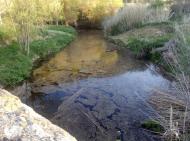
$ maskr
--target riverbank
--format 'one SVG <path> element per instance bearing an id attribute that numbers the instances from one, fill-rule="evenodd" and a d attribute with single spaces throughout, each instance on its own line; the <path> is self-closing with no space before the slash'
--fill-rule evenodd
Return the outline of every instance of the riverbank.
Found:
<path id="1" fill-rule="evenodd" d="M 127 48 L 131 50 L 138 59 L 144 59 L 149 60 L 155 63 L 162 65 L 164 65 L 162 54 L 165 51 L 167 51 L 167 48 L 164 48 L 165 44 L 171 40 L 174 36 L 174 29 L 172 25 L 172 23 L 162 23 L 158 24 L 152 24 L 144 26 L 137 28 L 135 28 L 121 34 L 116 35 L 112 36 L 107 36 L 107 39 L 120 47 Z"/>
<path id="2" fill-rule="evenodd" d="M 48 26 L 44 28 L 39 31 L 37 39 L 31 42 L 30 47 L 30 53 L 29 55 L 25 55 L 21 50 L 18 43 L 15 42 L 5 47 L 1 47 L 0 50 L 0 55 L 1 53 L 0 60 L 0 84 L 4 86 L 13 87 L 21 83 L 29 77 L 32 71 L 32 67 L 33 67 L 35 61 L 56 53 L 67 46 L 69 44 L 74 40 L 76 35 L 76 31 L 72 27 L 60 26 L 55 26 L 51 25 L 53 26 Z"/>
<path id="3" fill-rule="evenodd" d="M 187 138 L 184 140 L 189 140 L 189 111 L 188 107 L 189 107 L 188 101 L 187 96 L 189 93 L 189 32 L 189 20 L 186 16 L 181 22 L 175 23 L 171 21 L 167 23 L 161 23 L 153 25 L 142 26 L 142 27 L 132 29 L 118 35 L 108 36 L 108 40 L 119 46 L 119 47 L 128 48 L 135 54 L 138 59 L 146 59 L 159 65 L 163 71 L 163 73 L 169 76 L 173 81 L 172 87 L 165 91 L 155 90 L 154 94 L 148 100 L 152 108 L 158 112 L 159 122 L 151 121 L 145 122 L 142 124 L 146 129 L 151 130 L 155 133 L 159 133 L 165 138 L 167 139 L 171 137 L 178 138 Z M 159 129 L 159 123 L 164 130 L 164 132 Z M 172 124 L 172 128 L 168 123 Z M 182 128 L 185 126 L 186 129 Z"/>

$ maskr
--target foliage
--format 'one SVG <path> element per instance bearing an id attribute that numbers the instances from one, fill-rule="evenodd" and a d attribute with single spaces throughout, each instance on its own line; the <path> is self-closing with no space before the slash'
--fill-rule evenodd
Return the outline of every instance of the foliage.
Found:
<path id="1" fill-rule="evenodd" d="M 33 0 L 26 0 L 28 1 L 22 0 L 12 0 L 12 2 L 8 10 L 8 16 L 9 14 L 10 22 L 11 20 L 13 25 L 16 33 L 15 35 L 16 35 L 18 42 L 22 48 L 22 49 L 25 53 L 29 54 L 30 49 L 29 48 L 30 43 L 31 41 L 31 37 L 33 33 L 33 29 L 35 26 L 37 17 L 36 8 L 36 2 L 35 4 Z"/>
<path id="2" fill-rule="evenodd" d="M 88 4 L 87 3 L 84 7 L 83 5 L 83 9 L 82 11 L 89 21 L 90 20 L 92 22 L 101 22 L 104 18 L 108 16 L 112 16 L 119 8 L 123 6 L 122 0 L 113 0 L 109 1 L 105 0 L 98 0 L 94 1 L 92 5 Z"/>
<path id="3" fill-rule="evenodd" d="M 122 7 L 123 3 L 123 1 L 121 0 L 109 0 L 111 1 L 103 0 L 93 0 L 95 1 L 87 0 L 62 0 L 62 4 L 64 8 L 64 12 L 65 20 L 66 23 L 75 23 L 75 25 L 78 20 L 79 22 L 85 20 L 89 21 L 91 23 L 99 23 L 107 16 L 114 15 L 112 14 L 121 7 Z"/>
<path id="4" fill-rule="evenodd" d="M 79 14 L 80 0 L 62 0 L 62 2 L 64 13 L 64 17 L 66 25 L 68 25 L 70 23 L 74 23 L 76 24 L 78 17 Z"/>

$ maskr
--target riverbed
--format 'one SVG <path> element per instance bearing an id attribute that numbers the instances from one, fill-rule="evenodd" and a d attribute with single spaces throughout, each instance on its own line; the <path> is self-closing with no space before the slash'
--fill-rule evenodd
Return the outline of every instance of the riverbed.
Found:
<path id="1" fill-rule="evenodd" d="M 128 50 L 117 47 L 105 40 L 101 31 L 91 30 L 93 31 L 80 31 L 76 40 L 71 45 L 60 52 L 48 61 L 44 62 L 41 66 L 37 68 L 33 71 L 31 83 L 32 95 L 27 103 L 42 115 L 49 119 L 54 123 L 66 130 L 80 141 L 116 141 L 119 131 L 123 141 L 157 141 L 161 140 L 159 136 L 153 135 L 141 128 L 141 123 L 146 120 L 159 118 L 157 113 L 148 102 L 149 98 L 156 90 L 163 91 L 168 90 L 171 84 L 171 82 L 160 73 L 158 67 L 150 63 L 143 60 L 137 60 Z"/>

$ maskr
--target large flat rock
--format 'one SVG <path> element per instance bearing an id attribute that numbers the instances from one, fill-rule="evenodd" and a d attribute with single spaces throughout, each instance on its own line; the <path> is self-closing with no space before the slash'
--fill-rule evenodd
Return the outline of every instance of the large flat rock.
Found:
<path id="1" fill-rule="evenodd" d="M 55 125 L 54 125 L 49 121 L 43 117 L 38 114 L 29 107 L 21 102 L 19 98 L 2 89 L 0 89 L 0 139 L 2 141 L 12 140 L 25 141 L 76 141 L 76 139 L 69 134 L 69 133 Z"/>

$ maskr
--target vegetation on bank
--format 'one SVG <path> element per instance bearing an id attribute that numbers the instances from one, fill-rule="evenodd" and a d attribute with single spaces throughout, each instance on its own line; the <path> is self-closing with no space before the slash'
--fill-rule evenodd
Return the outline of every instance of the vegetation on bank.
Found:
<path id="1" fill-rule="evenodd" d="M 105 21 L 103 25 L 105 34 L 107 36 L 109 40 L 118 45 L 128 48 L 133 51 L 137 58 L 145 58 L 153 61 L 157 63 L 162 62 L 161 60 L 161 56 L 160 52 L 155 52 L 153 51 L 157 48 L 163 47 L 174 35 L 174 32 L 173 23 L 170 19 L 172 14 L 171 15 L 171 10 L 164 7 L 164 3 L 160 0 L 155 1 L 149 4 L 150 5 L 144 4 L 128 4 L 114 16 Z"/>
<path id="2" fill-rule="evenodd" d="M 158 53 L 160 52 L 154 52 L 154 49 L 161 47 L 163 47 L 168 41 L 174 37 L 174 32 L 173 25 L 170 23 L 164 23 L 160 24 L 151 24 L 144 26 L 143 26 L 140 28 L 136 28 L 129 31 L 125 33 L 114 36 L 109 36 L 108 39 L 112 42 L 122 47 L 129 48 L 137 57 L 138 58 L 145 58 L 151 60 L 155 62 L 159 62 L 161 58 L 160 59 L 161 55 Z"/>
<path id="3" fill-rule="evenodd" d="M 182 21 L 179 22 L 181 23 L 176 23 L 175 26 L 175 45 L 169 45 L 170 51 L 171 56 L 164 56 L 164 58 L 168 64 L 171 70 L 172 74 L 176 81 L 176 83 L 174 89 L 180 97 L 176 97 L 176 101 L 180 101 L 178 100 L 183 99 L 182 101 L 182 105 L 179 107 L 183 110 L 181 114 L 179 114 L 180 112 L 175 110 L 171 105 L 170 110 L 170 125 L 168 129 L 168 132 L 172 132 L 173 134 L 177 133 L 181 133 L 179 137 L 181 140 L 185 141 L 189 141 L 190 139 L 189 133 L 190 129 L 190 110 L 189 112 L 190 104 L 190 54 L 190 24 L 189 26 L 190 21 L 190 17 L 188 16 L 184 16 Z M 177 116 L 181 116 L 181 120 L 177 121 L 176 122 Z"/>
<path id="4" fill-rule="evenodd" d="M 112 17 L 108 19 L 103 23 L 103 27 L 106 35 L 110 35 L 112 36 L 117 35 L 135 28 L 139 28 L 148 24 L 152 24 L 157 23 L 155 24 L 166 22 L 169 20 L 170 16 L 170 10 L 164 8 L 159 5 L 157 6 L 148 5 L 144 4 L 137 4 L 131 3 L 133 4 L 128 4 L 120 10 L 119 10 L 117 14 Z"/>
<path id="5" fill-rule="evenodd" d="M 0 84 L 11 86 L 13 86 L 23 81 L 29 74 L 32 67 L 32 62 L 38 58 L 44 57 L 48 54 L 54 53 L 58 51 L 62 48 L 69 44 L 73 39 L 75 34 L 76 34 L 74 29 L 69 27 L 62 26 L 58 26 L 60 24 L 64 24 L 67 26 L 71 24 L 77 26 L 79 21 L 88 21 L 87 23 L 91 24 L 96 23 L 100 24 L 101 20 L 106 16 L 113 15 L 119 8 L 123 6 L 123 0 L 94 0 L 93 2 L 80 0 L 24 0 L 5 0 L 0 2 L 0 54 L 1 52 L 0 61 Z M 56 25 L 56 26 L 50 26 L 46 27 L 47 24 Z"/>
<path id="6" fill-rule="evenodd" d="M 174 39 L 175 33 L 175 27 L 174 29 L 175 22 L 179 22 L 185 14 L 188 14 L 189 10 L 181 0 L 181 2 L 177 1 L 172 3 L 165 1 L 159 0 L 155 0 L 148 4 L 136 3 L 128 4 L 120 10 L 114 16 L 109 18 L 103 22 L 103 26 L 106 37 L 112 42 L 118 45 L 123 47 L 128 48 L 139 58 L 145 58 L 161 65 L 167 70 L 171 70 L 168 66 L 165 61 L 162 57 L 163 50 L 158 48 L 164 48 L 165 44 L 170 40 Z M 187 6 L 189 1 L 186 1 Z"/>
<path id="7" fill-rule="evenodd" d="M 57 52 L 61 49 L 65 47 L 75 38 L 76 32 L 72 27 L 58 26 L 47 26 L 47 28 L 43 29 L 39 34 L 39 39 L 37 39 L 31 42 L 30 47 L 30 54 L 28 55 L 25 54 L 17 42 L 14 42 L 9 45 L 5 47 L 1 47 L 0 50 L 0 80 L 0 84 L 4 85 L 5 86 L 14 86 L 20 83 L 28 77 L 29 77 L 32 70 L 33 62 L 37 59 L 42 57 L 46 57 L 47 55 L 56 53 Z M 49 30 L 54 31 L 56 31 L 54 32 L 49 32 Z"/>
<path id="8" fill-rule="evenodd" d="M 35 60 L 56 52 L 68 45 L 74 38 L 76 33 L 74 29 L 70 27 L 60 26 L 46 26 L 47 23 L 53 23 L 57 25 L 60 23 L 71 24 L 77 26 L 77 21 L 88 21 L 88 23 L 98 23 L 106 16 L 112 16 L 123 4 L 121 0 L 112 0 L 108 2 L 105 0 L 96 0 L 92 2 L 85 2 L 82 0 L 58 0 L 54 1 L 50 0 L 6 0 L 4 1 L 0 1 L 0 84 L 7 86 L 15 86 L 24 80 L 29 76 L 32 69 L 33 63 Z M 131 49 L 138 58 L 145 57 L 157 63 L 166 63 L 170 70 L 176 81 L 175 92 L 178 93 L 183 101 L 181 105 L 181 109 L 180 122 L 176 122 L 174 113 L 171 105 L 170 114 L 168 125 L 164 130 L 167 136 L 171 137 L 175 136 L 176 140 L 180 138 L 184 141 L 188 141 L 190 114 L 189 110 L 190 98 L 190 45 L 189 16 L 184 16 L 190 14 L 190 0 L 172 0 L 174 1 L 171 6 L 165 5 L 165 0 L 155 0 L 148 5 L 140 4 L 128 4 L 119 10 L 116 15 L 107 19 L 103 24 L 105 35 L 113 42 L 121 46 Z M 142 125 L 145 129 L 156 131 L 163 130 L 158 124 L 151 121 L 147 121 Z M 175 41 L 173 45 L 173 41 L 165 47 L 163 52 L 163 48 L 171 39 Z M 167 102 L 171 103 L 167 98 Z M 143 0 L 147 2 L 148 0 Z"/>
<path id="9" fill-rule="evenodd" d="M 190 59 L 189 60 L 190 54 L 190 27 L 189 25 L 190 21 L 189 14 L 190 16 L 189 0 L 173 0 L 169 5 L 165 6 L 164 1 L 160 0 L 155 0 L 156 3 L 148 5 L 150 6 L 145 5 L 133 4 L 132 6 L 128 5 L 121 10 L 114 16 L 110 18 L 104 22 L 104 31 L 107 38 L 114 43 L 118 45 L 123 47 L 128 48 L 133 51 L 135 55 L 139 58 L 145 57 L 151 60 L 164 66 L 175 79 L 176 81 L 172 90 L 173 95 L 166 94 L 166 100 L 162 95 L 157 97 L 155 101 L 159 99 L 163 99 L 163 103 L 167 101 L 166 105 L 161 106 L 162 111 L 160 111 L 160 115 L 163 119 L 164 124 L 164 128 L 161 133 L 166 140 L 178 140 L 189 141 L 190 117 L 189 107 L 190 101 Z M 145 122 L 142 125 L 143 128 L 156 132 L 157 132 L 161 126 L 157 123 L 150 121 Z M 176 103 L 182 103 L 178 106 L 184 110 L 175 109 L 171 106 Z M 167 12 L 164 15 L 163 12 Z M 160 106 L 158 101 L 158 107 Z M 148 12 L 153 11 L 155 12 Z"/>

